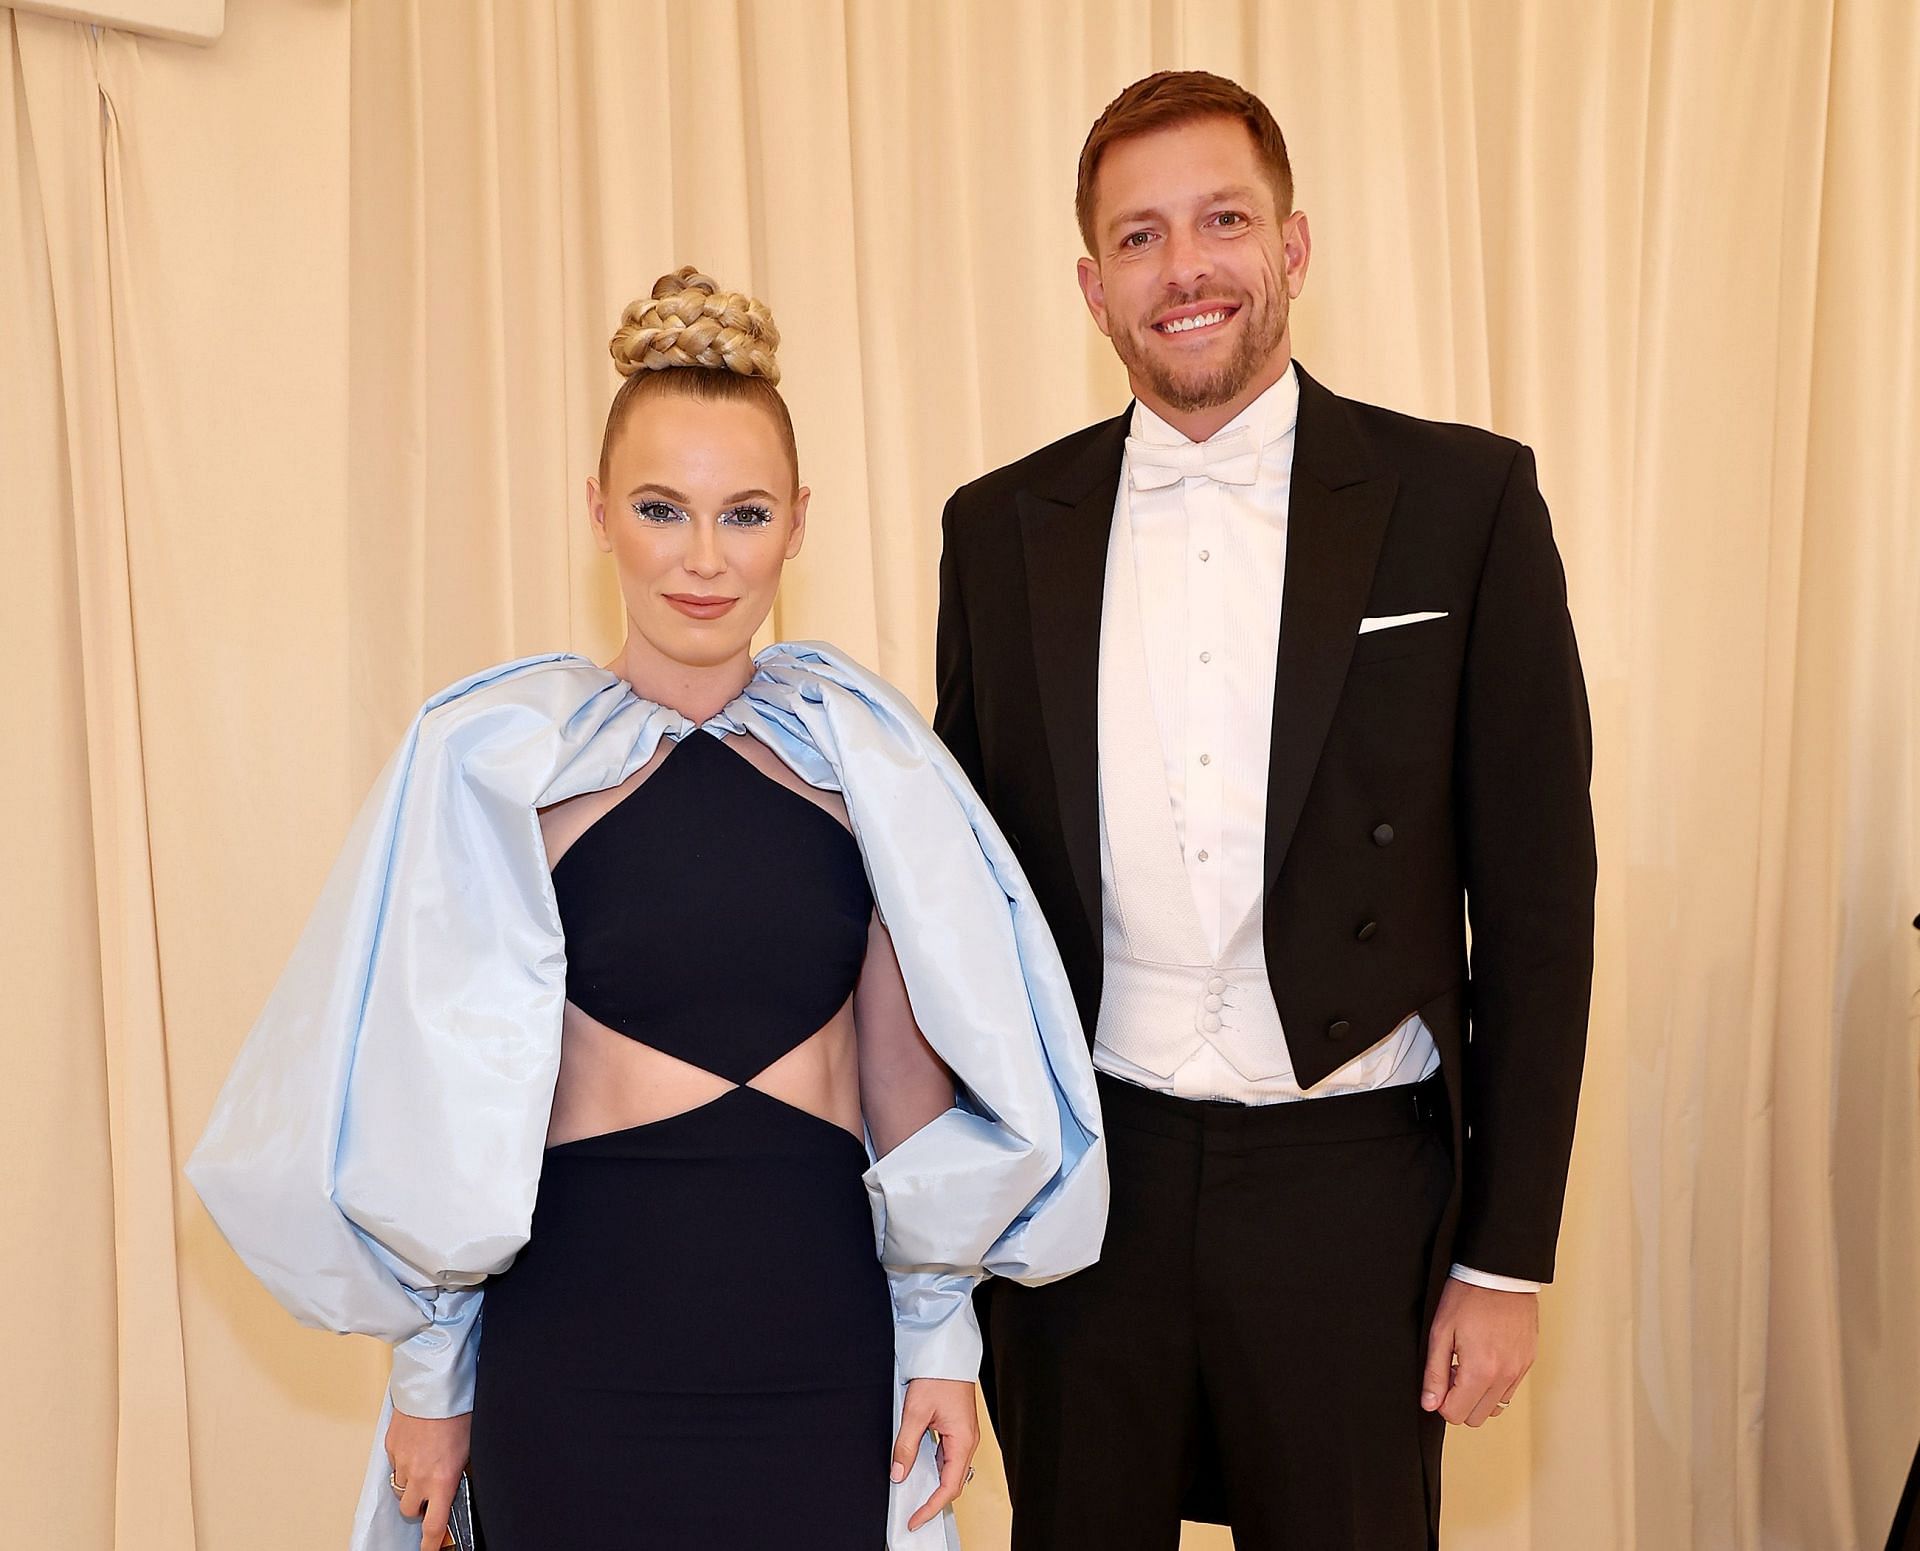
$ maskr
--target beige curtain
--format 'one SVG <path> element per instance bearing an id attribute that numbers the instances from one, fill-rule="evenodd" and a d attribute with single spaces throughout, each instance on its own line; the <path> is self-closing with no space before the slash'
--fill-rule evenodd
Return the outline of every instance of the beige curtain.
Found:
<path id="1" fill-rule="evenodd" d="M 1073 287 L 1072 165 L 1088 123 L 1123 83 L 1158 66 L 1208 66 L 1259 89 L 1286 127 L 1317 250 L 1296 326 L 1300 356 L 1337 390 L 1532 441 L 1567 560 L 1595 712 L 1603 883 L 1593 1038 L 1559 1282 L 1545 1297 L 1542 1363 L 1507 1420 L 1449 1440 L 1446 1544 L 1467 1551 L 1878 1547 L 1920 1426 L 1920 794 L 1920 17 L 1908 0 L 1628 0 L 1574 7 L 1501 0 L 1054 0 L 707 0 L 703 3 L 229 0 L 226 36 L 204 51 L 0 11 L 0 497 L 8 1080 L 0 1083 L 0 1545 L 175 1551 L 341 1543 L 385 1361 L 377 1348 L 296 1328 L 241 1270 L 175 1174 L 374 768 L 423 693 L 490 659 L 559 646 L 609 653 L 620 613 L 580 511 L 612 380 L 603 342 L 621 305 L 674 263 L 695 261 L 773 305 L 815 518 L 772 632 L 833 638 L 929 703 L 938 507 L 954 485 L 1119 406 L 1126 385 Z M 1005 1496 L 988 1468 L 964 1501 L 969 1547 L 1005 1546 Z"/>

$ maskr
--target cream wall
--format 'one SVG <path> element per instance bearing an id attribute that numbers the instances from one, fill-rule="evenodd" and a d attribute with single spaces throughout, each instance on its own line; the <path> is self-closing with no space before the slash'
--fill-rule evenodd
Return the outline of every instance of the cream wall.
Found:
<path id="1" fill-rule="evenodd" d="M 1598 7 L 1459 0 L 1272 5 L 1130 0 L 539 5 L 417 0 L 232 0 L 225 37 L 199 50 L 0 11 L 0 532 L 5 534 L 6 1045 L 17 1079 L 0 1088 L 1 1329 L 0 1544 L 175 1551 L 341 1542 L 384 1362 L 376 1348 L 296 1328 L 242 1271 L 175 1174 L 374 768 L 423 693 L 490 659 L 557 646 L 610 651 L 619 610 L 579 512 L 612 379 L 603 342 L 621 305 L 674 263 L 694 261 L 774 306 L 815 521 L 777 612 L 780 634 L 830 636 L 929 702 L 938 506 L 956 484 L 1119 406 L 1126 385 L 1073 288 L 1072 164 L 1090 119 L 1123 83 L 1158 66 L 1214 67 L 1262 91 L 1285 126 L 1317 246 L 1296 326 L 1299 354 L 1334 389 L 1532 441 L 1568 568 L 1594 707 L 1602 878 L 1594 1031 L 1559 1282 L 1546 1296 L 1542 1365 L 1506 1421 L 1450 1440 L 1446 1543 L 1462 1550 L 1876 1546 L 1920 1428 L 1920 1028 L 1913 912 L 1920 904 L 1920 467 L 1920 14 L 1902 0 L 1620 0 Z M 969 1546 L 1004 1546 L 1005 1501 L 990 1469 L 965 1502 Z"/>

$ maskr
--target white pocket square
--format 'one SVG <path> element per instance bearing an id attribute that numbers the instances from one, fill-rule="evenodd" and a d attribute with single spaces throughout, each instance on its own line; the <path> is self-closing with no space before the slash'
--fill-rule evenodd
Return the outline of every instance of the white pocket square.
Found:
<path id="1" fill-rule="evenodd" d="M 1358 633 L 1363 634 L 1410 624 L 1448 617 L 1448 611 L 1429 611 L 1390 616 L 1368 617 L 1361 621 Z"/>

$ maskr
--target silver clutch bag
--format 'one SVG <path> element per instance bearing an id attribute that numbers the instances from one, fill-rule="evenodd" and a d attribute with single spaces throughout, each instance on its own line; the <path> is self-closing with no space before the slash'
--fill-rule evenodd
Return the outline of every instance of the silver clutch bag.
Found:
<path id="1" fill-rule="evenodd" d="M 463 1473 L 457 1487 L 451 1508 L 448 1527 L 442 1548 L 454 1548 L 458 1551 L 477 1551 L 477 1542 L 472 1513 L 470 1479 Z"/>

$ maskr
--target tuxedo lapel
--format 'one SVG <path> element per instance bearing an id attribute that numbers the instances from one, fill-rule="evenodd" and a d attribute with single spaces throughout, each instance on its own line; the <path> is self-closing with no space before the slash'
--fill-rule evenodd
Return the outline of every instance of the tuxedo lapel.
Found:
<path id="1" fill-rule="evenodd" d="M 1017 495 L 1025 563 L 1034 663 L 1065 848 L 1095 942 L 1100 936 L 1100 859 L 1098 826 L 1097 723 L 1099 651 L 1106 558 L 1125 442 L 1132 406 L 1097 429 L 1071 459 Z"/>
<path id="2" fill-rule="evenodd" d="M 1276 666 L 1265 845 L 1265 875 L 1269 892 L 1275 886 L 1314 775 L 1345 679 L 1397 488 L 1395 476 L 1376 474 L 1343 402 L 1313 381 L 1297 364 L 1300 394 L 1288 519 L 1281 627 Z"/>

